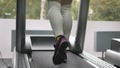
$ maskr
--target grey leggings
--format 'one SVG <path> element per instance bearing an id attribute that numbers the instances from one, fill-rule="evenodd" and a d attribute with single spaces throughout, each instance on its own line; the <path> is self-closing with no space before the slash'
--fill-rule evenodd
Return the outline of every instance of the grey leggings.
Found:
<path id="1" fill-rule="evenodd" d="M 62 35 L 64 35 L 68 40 L 69 38 L 72 26 L 72 22 L 71 9 L 71 4 L 69 4 L 61 5 L 59 2 L 55 1 L 48 1 L 48 9 L 49 7 L 48 15 L 52 28 L 55 36 Z"/>

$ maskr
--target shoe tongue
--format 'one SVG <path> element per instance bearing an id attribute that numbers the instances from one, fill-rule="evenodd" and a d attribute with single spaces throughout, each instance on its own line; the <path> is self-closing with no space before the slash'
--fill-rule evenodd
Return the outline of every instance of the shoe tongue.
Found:
<path id="1" fill-rule="evenodd" d="M 61 37 L 56 37 L 56 40 L 59 41 Z"/>
<path id="2" fill-rule="evenodd" d="M 56 37 L 56 41 L 58 41 L 65 36 L 61 35 L 60 35 Z"/>

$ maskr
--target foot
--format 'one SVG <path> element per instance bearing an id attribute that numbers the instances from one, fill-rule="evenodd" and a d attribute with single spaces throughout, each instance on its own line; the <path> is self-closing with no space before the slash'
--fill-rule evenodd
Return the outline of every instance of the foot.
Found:
<path id="1" fill-rule="evenodd" d="M 57 37 L 59 37 L 59 38 L 54 46 L 55 48 L 55 52 L 53 58 L 53 63 L 56 65 L 63 63 L 65 63 L 67 59 L 66 50 L 67 46 L 68 48 L 69 43 L 64 36 L 61 35 Z"/>

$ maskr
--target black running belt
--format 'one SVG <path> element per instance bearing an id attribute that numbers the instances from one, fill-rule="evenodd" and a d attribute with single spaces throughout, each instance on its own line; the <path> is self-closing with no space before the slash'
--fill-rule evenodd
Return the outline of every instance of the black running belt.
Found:
<path id="1" fill-rule="evenodd" d="M 67 53 L 68 59 L 67 58 L 67 63 L 63 63 L 59 65 L 54 65 L 52 61 L 52 59 L 54 52 L 52 51 L 36 51 L 32 52 L 32 57 L 33 59 L 31 63 L 31 67 L 34 68 L 96 68 L 94 67 L 88 63 L 83 59 L 76 55 L 70 52 Z"/>

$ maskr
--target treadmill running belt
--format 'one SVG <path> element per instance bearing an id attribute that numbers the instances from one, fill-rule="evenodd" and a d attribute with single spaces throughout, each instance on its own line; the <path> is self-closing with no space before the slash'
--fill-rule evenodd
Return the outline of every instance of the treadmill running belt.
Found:
<path id="1" fill-rule="evenodd" d="M 63 63 L 59 65 L 54 65 L 52 61 L 53 53 L 55 52 L 51 51 L 33 51 L 32 55 L 33 61 L 32 59 L 31 66 L 33 68 L 96 68 L 94 67 L 88 63 L 83 59 L 78 56 L 75 55 L 70 52 L 67 53 L 68 59 L 67 58 L 67 63 Z"/>

